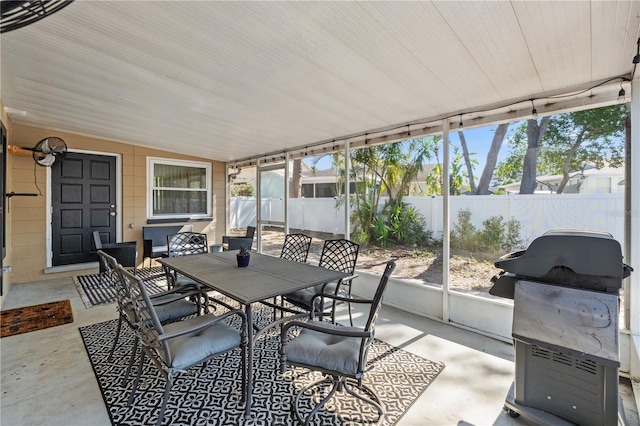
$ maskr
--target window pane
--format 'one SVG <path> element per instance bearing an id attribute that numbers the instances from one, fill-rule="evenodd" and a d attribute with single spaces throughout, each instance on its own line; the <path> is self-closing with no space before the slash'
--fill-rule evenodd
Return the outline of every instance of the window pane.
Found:
<path id="1" fill-rule="evenodd" d="M 154 202 L 153 209 L 153 215 L 191 214 L 207 214 L 207 195 L 206 191 L 183 191 L 161 190 L 153 190 L 153 197 Z"/>
<path id="2" fill-rule="evenodd" d="M 154 164 L 154 187 L 173 188 L 206 189 L 206 169 L 202 168 L 161 164 Z"/>

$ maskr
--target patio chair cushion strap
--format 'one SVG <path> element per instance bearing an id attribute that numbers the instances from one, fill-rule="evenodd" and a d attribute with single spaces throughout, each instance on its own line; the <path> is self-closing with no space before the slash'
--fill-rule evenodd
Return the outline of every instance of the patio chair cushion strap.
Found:
<path id="1" fill-rule="evenodd" d="M 362 338 L 339 336 L 308 329 L 302 329 L 299 335 L 285 346 L 286 359 L 290 362 L 305 365 L 315 365 L 325 370 L 353 376 L 359 373 L 359 360 Z M 362 332 L 362 329 L 349 327 L 338 326 L 325 322 L 309 321 L 309 324 L 317 325 L 323 328 L 330 329 L 338 327 L 340 331 L 353 331 Z"/>
<path id="2" fill-rule="evenodd" d="M 178 337 L 168 340 L 167 342 L 172 358 L 171 368 L 179 370 L 186 369 L 195 364 L 210 356 L 230 350 L 238 346 L 242 340 L 239 331 L 221 322 L 212 325 L 206 328 L 183 337 Z M 180 329 L 193 327 L 195 321 L 208 315 L 198 317 L 166 325 L 164 328 L 166 332 L 171 333 L 179 332 Z"/>

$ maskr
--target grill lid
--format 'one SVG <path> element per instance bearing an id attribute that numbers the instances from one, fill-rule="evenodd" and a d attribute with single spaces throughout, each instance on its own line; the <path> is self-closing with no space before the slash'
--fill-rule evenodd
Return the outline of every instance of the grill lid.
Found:
<path id="1" fill-rule="evenodd" d="M 575 280 L 575 276 L 585 276 L 609 278 L 615 278 L 620 288 L 622 278 L 628 276 L 631 269 L 622 262 L 622 253 L 620 244 L 608 233 L 592 231 L 568 230 L 554 230 L 545 233 L 534 240 L 526 250 L 514 252 L 506 255 L 494 263 L 496 267 L 520 277 L 541 278 L 551 274 L 553 280 L 560 284 L 564 281 Z M 567 275 L 566 279 L 562 275 Z"/>

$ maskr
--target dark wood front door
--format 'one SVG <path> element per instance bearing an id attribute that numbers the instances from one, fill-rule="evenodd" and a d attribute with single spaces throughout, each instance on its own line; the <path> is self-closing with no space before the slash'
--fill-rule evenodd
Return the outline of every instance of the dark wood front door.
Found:
<path id="1" fill-rule="evenodd" d="M 100 231 L 103 242 L 116 242 L 116 157 L 76 153 L 67 153 L 61 161 L 56 161 L 52 167 L 52 236 L 53 266 L 97 261 L 96 249 L 93 240 L 93 231 Z"/>

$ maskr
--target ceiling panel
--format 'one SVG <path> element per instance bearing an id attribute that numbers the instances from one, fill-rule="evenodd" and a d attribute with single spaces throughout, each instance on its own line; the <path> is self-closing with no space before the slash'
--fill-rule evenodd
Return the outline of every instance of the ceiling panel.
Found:
<path id="1" fill-rule="evenodd" d="M 0 37 L 0 94 L 12 122 L 48 128 L 227 161 L 304 146 L 406 124 L 477 111 L 592 84 L 633 72 L 631 62 L 640 32 L 640 1 L 520 2 L 473 1 L 446 2 L 201 2 L 167 1 L 162 2 L 76 1 L 56 14 Z"/>

